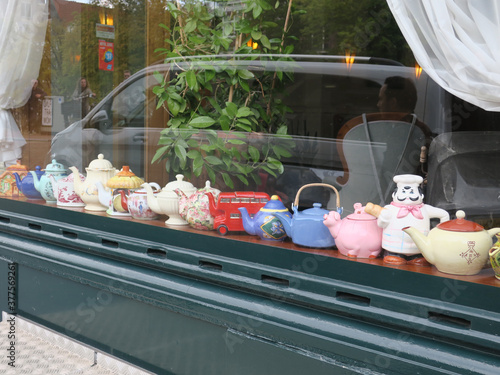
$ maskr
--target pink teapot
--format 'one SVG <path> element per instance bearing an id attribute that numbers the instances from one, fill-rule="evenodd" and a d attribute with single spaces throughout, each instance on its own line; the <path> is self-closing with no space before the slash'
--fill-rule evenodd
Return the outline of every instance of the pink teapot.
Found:
<path id="1" fill-rule="evenodd" d="M 325 214 L 323 223 L 329 228 L 330 232 L 335 239 L 336 245 L 340 253 L 348 257 L 357 258 L 376 258 L 381 251 L 382 235 L 382 228 L 378 227 L 376 217 L 365 212 L 361 203 L 354 203 L 354 213 L 341 220 L 339 212 L 331 211 L 327 214 Z"/>

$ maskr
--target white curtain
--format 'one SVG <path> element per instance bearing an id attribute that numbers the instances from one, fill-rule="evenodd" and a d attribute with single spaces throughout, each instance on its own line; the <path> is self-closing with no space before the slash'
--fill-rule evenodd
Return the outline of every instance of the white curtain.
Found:
<path id="1" fill-rule="evenodd" d="M 443 88 L 455 95 L 486 110 L 500 111 L 500 1 L 496 0 L 386 0 L 419 65 Z"/>
<path id="2" fill-rule="evenodd" d="M 48 17 L 48 0 L 0 0 L 0 161 L 9 164 L 21 157 L 21 149 L 26 143 L 9 109 L 16 108 L 24 105 L 29 98 L 34 80 L 38 77 L 43 48 Z"/>

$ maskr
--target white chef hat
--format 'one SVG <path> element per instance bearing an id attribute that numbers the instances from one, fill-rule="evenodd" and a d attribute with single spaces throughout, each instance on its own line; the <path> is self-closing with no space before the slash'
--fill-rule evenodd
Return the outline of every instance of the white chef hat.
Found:
<path id="1" fill-rule="evenodd" d="M 398 187 L 407 186 L 411 186 L 420 185 L 423 181 L 423 177 L 417 175 L 409 174 L 405 174 L 403 175 L 398 175 L 394 176 L 393 180 L 397 185 Z"/>

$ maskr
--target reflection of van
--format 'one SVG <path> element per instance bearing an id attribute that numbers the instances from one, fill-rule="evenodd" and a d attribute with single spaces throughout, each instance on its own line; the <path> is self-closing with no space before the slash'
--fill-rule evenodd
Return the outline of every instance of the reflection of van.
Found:
<path id="1" fill-rule="evenodd" d="M 269 183 L 275 191 L 267 191 L 270 195 L 278 191 L 285 204 L 291 202 L 300 186 L 314 182 L 327 182 L 335 185 L 337 180 L 344 172 L 337 137 L 345 123 L 361 114 L 378 112 L 377 105 L 379 90 L 388 76 L 402 76 L 414 79 L 419 97 L 415 112 L 419 120 L 428 125 L 432 133 L 437 134 L 449 130 L 451 120 L 444 109 L 449 108 L 450 96 L 436 84 L 424 73 L 415 79 L 415 69 L 384 61 L 380 64 L 369 58 L 357 57 L 354 64 L 348 67 L 340 56 L 291 56 L 295 61 L 236 60 L 235 64 L 254 72 L 265 70 L 293 71 L 294 80 L 287 87 L 283 100 L 292 110 L 288 117 L 289 134 L 294 135 L 296 146 L 293 157 L 284 160 L 285 173 Z M 86 167 L 100 152 L 117 168 L 128 164 L 134 173 L 151 181 L 157 180 L 156 176 L 146 176 L 146 169 L 156 150 L 161 129 L 165 127 L 167 119 L 165 110 L 156 110 L 156 96 L 151 90 L 158 84 L 152 73 L 156 71 L 162 73 L 175 68 L 167 63 L 144 68 L 126 80 L 110 93 L 84 118 L 54 136 L 50 156 L 67 166 Z M 311 204 L 317 201 L 327 205 L 330 197 L 312 190 L 310 196 L 304 196 L 303 204 Z M 358 198 L 348 198 L 344 191 L 345 198 L 342 202 L 347 213 Z M 386 145 L 377 142 L 374 146 L 382 155 Z M 366 184 L 373 184 L 372 176 L 361 177 Z M 366 141 L 355 141 L 366 147 Z M 357 171 L 350 170 L 351 175 Z"/>

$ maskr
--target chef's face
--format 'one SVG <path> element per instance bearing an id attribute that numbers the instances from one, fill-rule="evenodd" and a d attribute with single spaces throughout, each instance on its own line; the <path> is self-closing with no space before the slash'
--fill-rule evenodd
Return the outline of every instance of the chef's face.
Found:
<path id="1" fill-rule="evenodd" d="M 418 184 L 403 184 L 398 186 L 396 190 L 393 194 L 393 200 L 397 203 L 408 205 L 417 205 L 422 203 L 424 196 L 419 188 Z"/>

